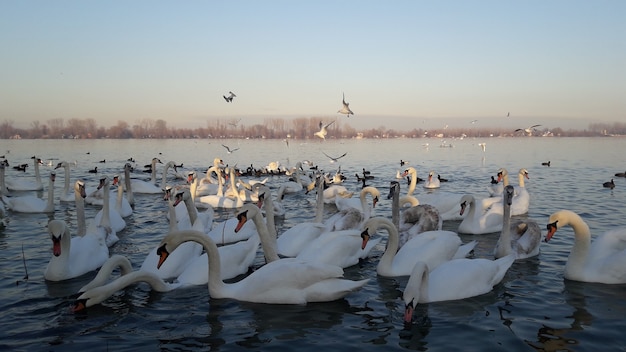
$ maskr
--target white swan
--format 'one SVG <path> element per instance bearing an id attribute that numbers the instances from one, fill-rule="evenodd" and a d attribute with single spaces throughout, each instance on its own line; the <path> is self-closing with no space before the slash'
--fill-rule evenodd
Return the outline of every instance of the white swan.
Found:
<path id="1" fill-rule="evenodd" d="M 221 269 L 220 256 L 217 247 L 213 241 L 199 232 L 190 230 L 174 232 L 167 235 L 160 245 L 157 253 L 160 257 L 159 266 L 167 261 L 170 253 L 183 242 L 190 241 L 201 243 L 206 251 L 209 263 L 209 279 L 208 286 L 210 297 L 214 299 L 227 298 L 250 302 L 276 304 L 305 304 L 309 302 L 321 302 L 337 300 L 364 286 L 369 280 L 354 281 L 342 279 L 343 270 L 335 266 L 316 263 L 308 263 L 289 258 L 273 261 L 263 266 L 245 278 L 235 283 L 227 284 L 221 280 Z"/>
<path id="2" fill-rule="evenodd" d="M 504 210 L 503 215 L 503 228 L 494 252 L 495 258 L 500 258 L 510 254 L 514 254 L 516 259 L 523 259 L 535 256 L 539 254 L 541 239 L 541 231 L 537 223 L 531 220 L 517 220 L 511 223 L 511 205 L 514 195 L 514 190 L 513 186 L 509 185 L 504 188 L 503 197 Z"/>
<path id="3" fill-rule="evenodd" d="M 422 262 L 417 262 L 414 267 L 403 293 L 403 299 L 405 304 L 404 323 L 411 323 L 413 312 L 418 303 L 424 303 L 462 299 L 477 296 L 490 292 L 494 286 L 500 283 L 515 259 L 513 254 L 496 260 L 480 259 L 457 259 L 446 262 L 429 272 L 427 265 Z"/>
<path id="4" fill-rule="evenodd" d="M 158 247 L 154 247 L 145 258 L 141 266 L 141 270 L 147 271 L 153 273 L 162 279 L 175 279 L 181 275 L 193 261 L 202 254 L 202 246 L 196 243 L 190 242 L 183 244 L 175 251 L 171 255 L 171 260 L 161 267 L 157 267 L 158 259 L 156 255 Z M 197 215 L 192 214 L 195 210 L 194 206 L 189 207 L 186 205 L 184 209 L 193 211 L 187 217 L 187 224 L 181 224 L 177 221 L 178 211 L 171 211 L 170 220 L 170 230 L 174 229 L 195 230 L 204 233 L 204 226 L 201 220 L 197 220 Z M 181 193 L 177 193 L 173 202 L 171 202 L 171 207 L 175 208 L 182 198 Z"/>
<path id="5" fill-rule="evenodd" d="M 34 180 L 25 177 L 17 178 L 10 178 L 5 180 L 5 184 L 9 191 L 36 191 L 43 190 L 43 184 L 41 179 L 39 165 L 43 164 L 40 158 L 34 156 L 30 158 L 33 159 L 35 176 Z"/>
<path id="6" fill-rule="evenodd" d="M 197 203 L 198 202 L 212 206 L 214 208 L 224 208 L 229 209 L 240 208 L 244 203 L 239 192 L 234 192 L 234 199 L 221 194 L 218 189 L 218 193 L 215 195 L 208 195 L 195 198 Z M 232 189 L 236 189 L 235 173 L 234 168 L 231 168 L 230 173 L 230 184 Z"/>
<path id="7" fill-rule="evenodd" d="M 550 216 L 547 227 L 546 243 L 552 238 L 557 229 L 568 225 L 572 227 L 574 231 L 575 240 L 565 267 L 564 277 L 570 280 L 611 284 L 619 284 L 626 283 L 626 229 L 620 228 L 610 230 L 600 235 L 592 242 L 589 227 L 579 215 L 569 210 L 560 210 Z"/>
<path id="8" fill-rule="evenodd" d="M 423 187 L 429 189 L 433 189 L 440 188 L 440 181 L 436 176 L 435 178 L 435 173 L 432 169 L 429 173 L 427 180 L 425 182 Z"/>
<path id="9" fill-rule="evenodd" d="M 116 205 L 115 200 L 110 199 L 111 195 L 110 186 L 110 180 L 108 176 L 105 176 L 100 179 L 98 189 L 102 191 L 103 196 L 102 203 L 102 209 L 95 215 L 93 224 L 102 224 L 103 219 L 106 211 L 109 218 L 108 220 L 110 228 L 116 233 L 122 231 L 126 226 L 126 222 L 120 214 L 116 209 Z M 106 219 L 103 221 L 106 222 Z"/>
<path id="10" fill-rule="evenodd" d="M 403 247 L 398 250 L 398 231 L 391 221 L 382 217 L 374 217 L 365 224 L 365 229 L 362 234 L 363 238 L 363 244 L 368 243 L 370 237 L 381 228 L 387 230 L 388 238 L 385 251 L 379 261 L 377 268 L 378 275 L 390 277 L 411 275 L 410 274 L 415 264 L 419 261 L 426 263 L 431 270 L 452 259 L 465 257 L 472 251 L 478 242 L 472 241 L 466 244 L 462 244 L 460 237 L 456 233 L 449 231 L 428 231 L 421 234 L 408 241 Z"/>
<path id="11" fill-rule="evenodd" d="M 114 208 L 122 218 L 128 217 L 133 214 L 133 210 L 131 205 L 127 198 L 124 195 L 124 190 L 125 186 L 121 183 L 119 175 L 113 175 L 113 185 L 117 186 L 117 194 Z"/>
<path id="12" fill-rule="evenodd" d="M 236 216 L 238 223 L 234 231 L 239 232 L 242 227 L 247 223 L 248 219 L 252 219 L 258 235 L 261 239 L 265 259 L 267 263 L 279 260 L 280 258 L 277 251 L 275 228 L 273 228 L 273 221 L 272 219 L 269 227 L 266 222 L 263 217 L 260 209 L 256 205 L 250 204 L 245 204 L 239 211 Z M 268 229 L 272 227 L 275 232 L 272 232 Z"/>
<path id="13" fill-rule="evenodd" d="M 193 227 L 198 230 L 207 233 L 210 231 L 213 225 L 214 211 L 212 207 L 207 208 L 205 211 L 199 213 L 192 199 L 190 190 L 186 188 L 178 189 L 174 197 L 174 201 L 173 205 L 176 212 L 176 218 L 178 219 L 179 229 L 187 229 Z"/>
<path id="14" fill-rule="evenodd" d="M 132 179 L 131 183 L 134 193 L 143 194 L 159 194 L 163 193 L 163 189 L 166 183 L 166 179 L 162 179 L 163 187 L 156 185 L 156 163 L 163 163 L 157 158 L 153 158 L 151 162 L 151 176 L 150 181 L 146 181 L 137 179 Z"/>
<path id="15" fill-rule="evenodd" d="M 69 162 L 65 161 L 61 161 L 56 165 L 55 170 L 60 168 L 64 168 L 64 186 L 63 191 L 59 197 L 61 202 L 73 202 L 75 199 L 73 190 L 70 190 L 70 166 Z"/>
<path id="16" fill-rule="evenodd" d="M 54 184 L 56 176 L 55 172 L 51 172 L 49 177 L 48 190 L 48 197 L 46 201 L 34 195 L 30 195 L 10 197 L 2 196 L 2 200 L 8 209 L 14 212 L 29 213 L 53 213 L 55 209 L 54 202 Z"/>
<path id="17" fill-rule="evenodd" d="M 327 232 L 354 229 L 360 229 L 363 224 L 371 217 L 373 210 L 379 200 L 380 194 L 379 190 L 371 186 L 363 188 L 360 192 L 358 199 L 336 196 L 335 202 L 338 212 L 329 217 L 325 222 Z M 372 196 L 372 204 L 370 207 L 367 201 L 367 195 Z"/>
<path id="18" fill-rule="evenodd" d="M 457 232 L 465 234 L 474 234 L 474 235 L 498 232 L 502 231 L 503 221 L 503 207 L 493 206 L 484 212 L 483 203 L 479 202 L 471 195 L 464 195 L 461 199 L 460 203 L 461 207 L 460 214 L 463 215 L 469 206 L 468 214 L 460 223 Z"/>
<path id="19" fill-rule="evenodd" d="M 530 196 L 525 186 L 525 179 L 529 179 L 529 173 L 524 167 L 519 170 L 518 176 L 519 186 L 514 186 L 514 195 L 511 206 L 511 216 L 522 215 L 528 213 L 530 201 Z M 509 185 L 508 178 L 508 173 L 506 169 L 502 168 L 498 170 L 498 180 L 503 180 L 501 189 L 499 193 L 491 198 L 486 199 L 494 199 L 493 206 L 502 207 L 502 193 L 505 187 Z"/>
<path id="20" fill-rule="evenodd" d="M 100 303 L 112 296 L 116 292 L 125 288 L 135 283 L 141 282 L 145 282 L 149 284 L 153 290 L 160 292 L 168 292 L 180 286 L 178 283 L 167 283 L 153 273 L 141 270 L 138 270 L 119 277 L 111 282 L 105 285 L 92 288 L 81 294 L 76 300 L 73 310 L 75 312 L 81 311 L 92 306 Z"/>
<path id="21" fill-rule="evenodd" d="M 316 214 L 314 221 L 310 222 L 300 222 L 282 233 L 277 239 L 277 247 L 279 255 L 290 257 L 295 257 L 312 241 L 320 235 L 325 230 L 325 225 L 323 222 L 324 200 L 323 191 L 323 181 L 319 178 L 317 181 L 317 188 L 315 214 Z"/>
<path id="22" fill-rule="evenodd" d="M 69 228 L 65 222 L 60 220 L 53 220 L 48 223 L 48 232 L 53 244 L 53 255 L 48 264 L 44 272 L 44 279 L 51 281 L 61 281 L 77 277 L 94 270 L 100 267 L 109 258 L 109 251 L 103 236 L 90 235 L 90 234 L 80 237 L 72 237 Z"/>

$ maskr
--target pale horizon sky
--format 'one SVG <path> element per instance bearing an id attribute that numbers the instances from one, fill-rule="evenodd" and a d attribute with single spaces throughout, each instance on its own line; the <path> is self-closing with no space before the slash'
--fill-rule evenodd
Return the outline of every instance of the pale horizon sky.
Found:
<path id="1" fill-rule="evenodd" d="M 131 125 L 143 119 L 164 119 L 170 127 L 205 127 L 208 120 L 242 118 L 243 124 L 261 121 L 259 117 L 338 119 L 356 128 L 386 127 L 400 129 L 431 128 L 474 120 L 520 128 L 539 123 L 546 127 L 585 128 L 592 122 L 626 122 L 626 0 L 580 1 L 576 0 L 484 1 L 194 1 L 172 2 L 152 1 L 0 1 L 0 121 L 12 120 L 17 128 L 29 128 L 34 120 L 42 124 L 51 119 L 93 118 L 106 128 L 124 120 Z M 354 115 L 348 118 L 338 113 L 344 91 Z M 238 96 L 229 104 L 222 98 L 231 90 Z"/>

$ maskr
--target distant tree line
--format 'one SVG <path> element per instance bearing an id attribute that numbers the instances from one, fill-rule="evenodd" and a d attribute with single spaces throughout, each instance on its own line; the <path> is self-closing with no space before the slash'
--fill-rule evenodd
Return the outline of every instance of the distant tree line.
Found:
<path id="1" fill-rule="evenodd" d="M 109 138 L 113 139 L 172 138 L 220 138 L 283 139 L 287 138 L 298 139 L 311 139 L 316 138 L 313 134 L 320 129 L 319 123 L 325 119 L 316 117 L 287 119 L 281 118 L 266 118 L 263 124 L 246 125 L 239 119 L 216 119 L 207 121 L 206 127 L 190 128 L 169 127 L 164 119 L 143 119 L 132 125 L 125 121 L 118 121 L 117 124 L 109 127 L 99 126 L 94 118 L 65 120 L 61 118 L 50 119 L 43 123 L 35 120 L 28 129 L 15 128 L 13 120 L 4 120 L 0 125 L 0 138 L 51 139 L 75 138 L 80 139 L 94 139 Z M 340 120 L 329 126 L 326 138 L 334 139 L 362 137 L 367 138 L 388 138 L 405 137 L 410 138 L 433 137 L 478 137 L 523 135 L 525 132 L 515 132 L 509 129 L 497 128 L 445 128 L 427 130 L 416 128 L 409 130 L 388 129 L 384 126 L 359 130 Z M 626 135 L 626 123 L 592 123 L 586 130 L 564 130 L 560 128 L 533 130 L 532 136 L 561 136 L 566 137 L 581 136 Z"/>

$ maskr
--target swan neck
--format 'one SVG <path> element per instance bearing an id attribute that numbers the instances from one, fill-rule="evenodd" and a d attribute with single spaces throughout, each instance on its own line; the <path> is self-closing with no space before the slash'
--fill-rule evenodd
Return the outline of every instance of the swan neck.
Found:
<path id="1" fill-rule="evenodd" d="M 76 217 L 77 215 L 77 236 L 84 236 L 86 233 L 86 223 L 85 214 L 84 199 L 78 191 L 75 191 Z"/>
<path id="2" fill-rule="evenodd" d="M 503 225 L 499 240 L 497 243 L 496 253 L 495 257 L 498 258 L 504 257 L 512 252 L 511 241 L 510 225 L 511 221 L 511 211 L 510 206 L 505 200 L 503 203 Z"/>
<path id="3" fill-rule="evenodd" d="M 378 266 L 380 268 L 386 269 L 390 271 L 392 267 L 393 261 L 398 250 L 399 244 L 399 236 L 397 228 L 390 222 L 385 219 L 385 221 L 377 218 L 376 220 L 376 224 L 383 228 L 387 230 L 388 237 L 387 244 L 385 251 L 381 257 Z"/>
<path id="4" fill-rule="evenodd" d="M 198 218 L 198 213 L 196 208 L 194 202 L 190 196 L 189 197 L 185 197 L 185 198 L 184 202 L 189 215 L 190 221 L 192 225 L 195 223 Z"/>
<path id="5" fill-rule="evenodd" d="M 253 216 L 252 219 L 257 229 L 257 232 L 261 240 L 262 245 L 265 258 L 267 263 L 280 259 L 277 252 L 277 246 L 276 237 L 272 237 L 268 229 L 266 224 L 260 211 L 256 211 Z"/>
<path id="6" fill-rule="evenodd" d="M 323 192 L 323 188 L 324 184 L 322 180 L 318 181 L 316 199 L 316 213 L 315 222 L 320 223 L 324 222 L 323 221 L 324 201 Z"/>
<path id="7" fill-rule="evenodd" d="M 417 183 L 417 174 L 416 170 L 412 169 L 411 171 L 410 169 L 411 180 L 408 191 L 407 190 L 407 195 L 412 195 L 415 190 Z"/>
<path id="8" fill-rule="evenodd" d="M 50 212 L 54 211 L 54 182 L 52 178 L 49 179 L 48 190 L 48 196 L 46 208 L 46 212 Z"/>
<path id="9" fill-rule="evenodd" d="M 124 179 L 125 185 L 125 191 L 127 194 L 126 196 L 128 201 L 130 205 L 134 205 L 134 199 L 132 189 L 131 187 L 130 170 L 128 167 L 125 167 L 125 181 Z"/>

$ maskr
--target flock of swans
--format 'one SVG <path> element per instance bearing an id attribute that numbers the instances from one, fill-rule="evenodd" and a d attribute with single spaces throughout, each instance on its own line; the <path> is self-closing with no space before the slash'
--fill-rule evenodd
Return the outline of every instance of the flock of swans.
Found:
<path id="1" fill-rule="evenodd" d="M 580 216 L 566 209 L 550 215 L 545 239 L 536 221 L 518 216 L 528 213 L 531 198 L 524 182 L 530 179 L 528 170 L 520 168 L 517 185 L 509 185 L 508 170 L 500 168 L 485 197 L 442 192 L 442 180 L 432 169 L 423 183 L 424 188 L 438 191 L 417 196 L 415 192 L 419 180 L 416 168 L 409 166 L 398 177 L 411 179 L 406 194 L 401 194 L 400 181 L 391 179 L 387 198 L 392 200 L 392 216 L 377 215 L 376 205 L 382 198 L 381 190 L 365 185 L 356 196 L 345 187 L 339 169 L 335 175 L 305 170 L 301 163 L 286 172 L 291 180 L 282 177 L 243 180 L 235 168 L 227 166 L 217 157 L 203 178 L 195 171 L 179 174 L 175 162 L 164 163 L 160 182 L 155 175 L 160 159 L 154 157 L 149 165 L 150 179 L 132 178 L 132 165 L 126 162 L 121 175 L 100 175 L 98 186 L 88 188 L 83 180 L 76 180 L 70 190 L 70 163 L 62 161 L 50 172 L 47 187 L 43 187 L 39 166 L 42 160 L 33 156 L 35 177 L 6 177 L 6 163 L 0 163 L 0 188 L 3 217 L 14 213 L 53 213 L 56 200 L 75 204 L 76 227 L 72 228 L 65 220 L 52 220 L 46 226 L 52 245 L 49 263 L 42 273 L 46 281 L 62 281 L 98 272 L 90 283 L 81 288 L 75 306 L 76 311 L 101 303 L 117 291 L 137 282 L 147 282 L 154 290 L 162 292 L 194 285 L 207 285 L 210 297 L 271 304 L 299 304 L 337 300 L 365 286 L 369 280 L 351 280 L 344 277 L 344 270 L 374 256 L 376 245 L 384 242 L 384 251 L 378 260 L 377 274 L 384 277 L 409 276 L 403 297 L 406 306 L 404 320 L 410 323 L 416 304 L 461 299 L 487 293 L 499 284 L 514 261 L 537 256 L 542 242 L 548 242 L 559 228 L 571 225 L 575 234 L 574 244 L 564 270 L 564 277 L 572 280 L 612 284 L 626 283 L 626 231 L 622 229 L 609 231 L 592 241 L 589 228 Z M 112 252 L 126 226 L 126 219 L 137 211 L 133 195 L 142 193 L 167 200 L 169 230 L 136 270 L 127 258 Z M 275 219 L 295 210 L 281 204 L 285 196 L 303 196 L 315 193 L 315 204 L 309 209 L 316 217 L 277 234 Z M 471 257 L 480 237 L 464 244 L 459 234 L 481 235 L 489 233 L 501 233 L 491 259 Z M 219 222 L 214 217 L 219 209 L 236 209 L 236 217 Z M 60 195 L 54 193 L 57 168 L 64 170 L 64 187 Z M 85 218 L 85 206 L 99 207 L 100 211 L 91 219 Z M 444 221 L 459 221 L 457 232 L 442 229 Z M 265 264 L 249 273 L 259 252 L 263 253 Z M 28 192 L 46 189 L 47 196 L 44 200 Z M 119 277 L 111 278 L 113 271 L 119 268 Z M 238 281 L 223 282 L 242 276 Z M 363 178 L 369 174 L 364 168 Z"/>

